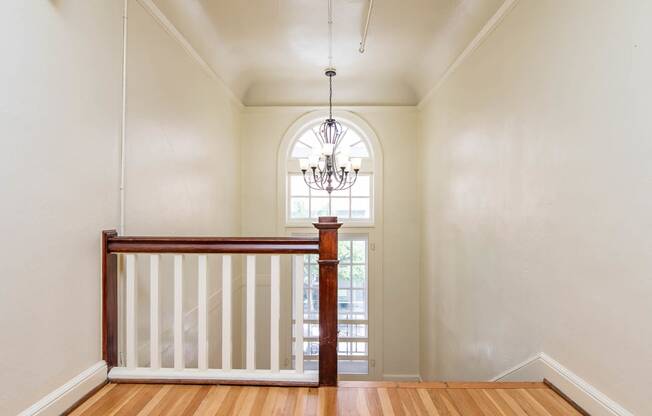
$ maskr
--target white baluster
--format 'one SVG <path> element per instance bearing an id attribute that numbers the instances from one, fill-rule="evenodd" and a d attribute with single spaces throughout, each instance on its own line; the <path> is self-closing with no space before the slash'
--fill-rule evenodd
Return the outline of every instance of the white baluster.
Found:
<path id="1" fill-rule="evenodd" d="M 159 263 L 160 255 L 156 254 L 152 254 L 150 257 L 150 367 L 153 369 L 160 369 L 161 364 L 160 345 L 159 303 Z"/>
<path id="2" fill-rule="evenodd" d="M 255 264 L 256 257 L 250 254 L 247 258 L 247 280 L 246 319 L 246 369 L 249 371 L 255 371 L 255 311 L 256 273 L 256 262 Z"/>
<path id="3" fill-rule="evenodd" d="M 138 366 L 137 361 L 138 363 L 136 344 L 137 346 L 136 335 L 136 291 L 137 289 L 135 263 L 135 255 L 131 254 L 127 254 L 125 257 L 126 265 L 126 353 L 127 367 L 133 369 Z"/>
<path id="4" fill-rule="evenodd" d="M 232 361 L 231 357 L 232 351 L 232 336 L 231 323 L 232 305 L 231 301 L 232 293 L 232 260 L 230 255 L 223 256 L 222 271 L 222 370 L 231 370 L 232 366 Z"/>
<path id="5" fill-rule="evenodd" d="M 183 255 L 175 255 L 174 258 L 174 366 L 175 370 L 181 370 L 185 367 L 184 360 L 183 326 Z"/>
<path id="6" fill-rule="evenodd" d="M 304 373 L 303 352 L 303 320 L 304 312 L 303 305 L 304 277 L 304 255 L 296 255 L 294 258 L 294 281 L 295 319 L 295 369 L 297 373 Z"/>
<path id="7" fill-rule="evenodd" d="M 271 296 L 271 306 L 270 339 L 270 354 L 271 372 L 279 372 L 279 346 L 280 308 L 280 256 L 271 256 L 271 280 L 270 284 Z"/>
<path id="8" fill-rule="evenodd" d="M 208 370 L 208 353 L 207 330 L 207 255 L 199 255 L 198 260 L 198 368 L 201 370 Z"/>

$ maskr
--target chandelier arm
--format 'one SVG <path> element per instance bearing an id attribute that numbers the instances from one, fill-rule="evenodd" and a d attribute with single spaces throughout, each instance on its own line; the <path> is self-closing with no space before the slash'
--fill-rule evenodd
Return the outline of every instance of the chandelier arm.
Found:
<path id="1" fill-rule="evenodd" d="M 309 188 L 309 189 L 318 190 L 317 185 L 313 182 L 310 179 L 310 174 L 306 171 L 303 176 L 304 181 Z"/>
<path id="2" fill-rule="evenodd" d="M 349 130 L 349 128 L 346 128 L 341 134 L 337 141 L 336 146 L 335 144 L 335 149 L 337 149 L 341 143 L 344 137 L 345 137 Z"/>
<path id="3" fill-rule="evenodd" d="M 322 139 L 320 135 L 316 132 L 315 132 L 314 128 L 311 128 L 311 130 L 315 136 L 318 141 L 319 144 L 322 145 L 324 144 Z"/>
<path id="4" fill-rule="evenodd" d="M 359 173 L 354 171 L 352 179 L 347 179 L 349 180 L 342 183 L 342 187 L 337 190 L 346 190 L 350 188 L 356 183 L 358 175 L 358 174 Z M 350 178 L 350 172 L 347 176 Z"/>

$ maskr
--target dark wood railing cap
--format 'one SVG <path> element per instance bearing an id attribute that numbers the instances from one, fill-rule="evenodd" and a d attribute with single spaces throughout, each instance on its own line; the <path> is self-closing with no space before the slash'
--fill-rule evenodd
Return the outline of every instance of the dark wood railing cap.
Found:
<path id="1" fill-rule="evenodd" d="M 109 253 L 154 253 L 205 254 L 210 253 L 243 254 L 317 254 L 319 250 L 319 239 L 315 237 L 188 237 L 126 236 L 112 236 L 107 239 Z"/>
<path id="2" fill-rule="evenodd" d="M 342 223 L 338 222 L 338 218 L 333 216 L 323 216 L 318 218 L 318 222 L 313 223 L 314 227 L 318 229 L 339 229 L 342 225 Z"/>

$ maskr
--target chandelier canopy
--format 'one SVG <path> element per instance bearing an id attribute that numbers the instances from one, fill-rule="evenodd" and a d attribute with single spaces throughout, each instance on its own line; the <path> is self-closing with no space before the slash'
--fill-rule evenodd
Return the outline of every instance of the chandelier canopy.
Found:
<path id="1" fill-rule="evenodd" d="M 333 118 L 332 109 L 332 98 L 333 92 L 332 81 L 337 72 L 334 68 L 327 68 L 325 74 L 329 79 L 329 116 L 321 125 L 318 130 L 318 137 L 321 148 L 312 148 L 312 154 L 306 159 L 300 159 L 300 168 L 303 174 L 304 180 L 311 189 L 327 191 L 329 195 L 334 191 L 349 189 L 356 181 L 361 165 L 361 158 L 350 158 L 350 148 L 341 143 L 344 131 L 341 124 Z"/>

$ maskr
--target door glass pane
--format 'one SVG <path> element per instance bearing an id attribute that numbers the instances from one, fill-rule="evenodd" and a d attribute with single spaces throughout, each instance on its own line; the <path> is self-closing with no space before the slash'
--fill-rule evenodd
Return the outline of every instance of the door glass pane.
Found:
<path id="1" fill-rule="evenodd" d="M 337 298 L 339 339 L 338 344 L 338 373 L 343 374 L 368 374 L 369 364 L 368 298 L 367 292 L 368 288 L 368 257 L 367 253 L 368 241 L 365 236 L 348 236 L 340 233 L 338 244 L 338 255 L 340 262 L 338 269 L 338 294 Z M 319 284 L 318 259 L 316 255 L 306 255 L 304 271 L 304 300 L 305 306 L 304 321 L 304 337 L 305 369 L 316 369 L 318 365 L 319 309 Z"/>

